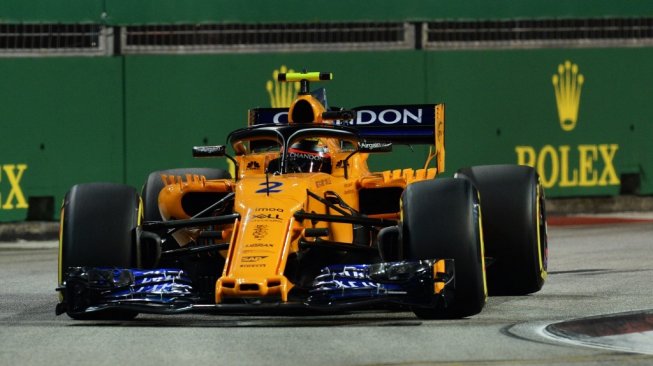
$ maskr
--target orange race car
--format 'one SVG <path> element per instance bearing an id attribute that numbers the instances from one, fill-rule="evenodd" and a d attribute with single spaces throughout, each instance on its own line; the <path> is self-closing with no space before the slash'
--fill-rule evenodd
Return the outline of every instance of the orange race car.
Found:
<path id="1" fill-rule="evenodd" d="M 58 314 L 65 313 L 76 319 L 129 319 L 140 313 L 172 314 L 191 311 L 222 313 L 340 311 L 360 309 L 411 310 L 420 318 L 468 317 L 481 311 L 489 294 L 523 295 L 540 290 L 547 276 L 547 244 L 544 193 L 537 174 L 531 167 L 508 165 L 477 166 L 458 170 L 453 178 L 435 178 L 445 169 L 444 104 L 357 107 L 351 110 L 327 107 L 324 89 L 309 91 L 310 82 L 331 80 L 331 73 L 279 73 L 279 81 L 300 82 L 299 93 L 289 108 L 250 109 L 248 127 L 234 131 L 226 138 L 234 154 L 228 155 L 226 146 L 194 146 L 193 155 L 200 158 L 226 157 L 234 164 L 232 174 L 220 169 L 176 169 L 151 173 L 139 195 L 134 188 L 119 184 L 97 183 L 75 185 L 67 194 L 61 211 Z M 368 171 L 368 155 L 391 152 L 393 144 L 433 144 L 422 170 L 404 169 L 375 173 Z"/>

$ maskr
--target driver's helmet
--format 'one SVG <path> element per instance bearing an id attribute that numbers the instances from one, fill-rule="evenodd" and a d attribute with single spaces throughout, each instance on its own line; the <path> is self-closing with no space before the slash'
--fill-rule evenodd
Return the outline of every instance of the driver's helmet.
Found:
<path id="1" fill-rule="evenodd" d="M 288 167 L 289 171 L 302 173 L 311 172 L 321 172 L 330 174 L 332 169 L 331 162 L 331 158 L 327 147 L 318 140 L 320 139 L 306 139 L 299 142 L 292 144 L 288 150 L 287 159 L 288 157 Z"/>

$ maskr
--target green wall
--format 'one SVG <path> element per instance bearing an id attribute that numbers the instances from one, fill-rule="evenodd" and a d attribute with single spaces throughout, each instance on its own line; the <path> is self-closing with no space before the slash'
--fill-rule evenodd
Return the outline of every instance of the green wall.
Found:
<path id="1" fill-rule="evenodd" d="M 598 17 L 644 17 L 653 15 L 653 2 L 646 0 L 630 0 L 626 2 L 616 2 L 612 0 L 571 0 L 561 1 L 539 0 L 465 0 L 361 0 L 354 2 L 346 0 L 315 0 L 308 2 L 301 0 L 268 1 L 263 0 L 51 0 L 2 0 L 0 4 L 0 22 L 99 22 L 114 25 L 177 23 L 230 22 L 247 23 L 292 22 L 385 21 L 418 21 L 438 19 L 497 19 L 571 17 L 581 18 Z"/>
<path id="2" fill-rule="evenodd" d="M 103 20 L 106 9 L 106 1 L 102 0 L 4 0 L 0 2 L 0 23 L 31 22 L 78 23 L 99 23 Z"/>
<path id="3" fill-rule="evenodd" d="M 295 22 L 381 21 L 412 21 L 459 18 L 472 19 L 498 19 L 560 17 L 599 17 L 610 16 L 639 17 L 653 14 L 653 3 L 645 0 L 631 0 L 626 4 L 617 4 L 609 0 L 567 0 L 560 3 L 546 0 L 492 0 L 463 0 L 360 0 L 355 2 L 343 0 L 315 0 L 308 3 L 302 0 L 285 0 L 281 2 L 274 2 L 262 0 L 196 0 L 189 7 L 187 1 L 177 0 L 142 0 L 137 2 L 126 0 L 107 0 L 106 4 L 110 22 L 121 25 L 148 22 L 160 23 L 207 22 L 211 21 L 248 23 L 267 22 Z"/>
<path id="4" fill-rule="evenodd" d="M 349 107 L 370 104 L 446 102 L 447 175 L 464 165 L 496 163 L 518 163 L 520 150 L 525 163 L 532 158 L 548 186 L 548 197 L 618 194 L 622 173 L 641 173 L 641 194 L 653 194 L 653 151 L 648 144 L 653 134 L 653 107 L 648 96 L 653 80 L 653 70 L 647 66 L 653 55 L 652 48 L 623 48 L 615 49 L 558 49 L 499 51 L 419 51 L 147 56 L 0 59 L 0 166 L 0 221 L 25 219 L 27 209 L 20 207 L 19 192 L 27 196 L 55 196 L 58 203 L 72 184 L 93 181 L 125 182 L 139 188 L 150 171 L 185 166 L 226 166 L 222 160 L 192 160 L 192 145 L 224 143 L 228 131 L 245 126 L 247 108 L 271 106 L 265 84 L 282 64 L 297 70 L 303 68 L 335 72 L 335 79 L 327 84 L 330 105 Z M 575 129 L 564 132 L 559 121 L 552 77 L 567 59 L 577 66 L 584 79 Z M 398 148 L 398 154 L 375 156 L 371 164 L 376 170 L 422 165 L 425 152 L 421 146 L 414 149 Z"/>
<path id="5" fill-rule="evenodd" d="M 122 71 L 121 60 L 117 58 L 48 58 L 44 59 L 0 59 L 0 165 L 4 166 L 0 179 L 0 220 L 25 219 L 26 211 L 19 199 L 21 191 L 26 200 L 28 196 L 55 196 L 59 203 L 65 193 L 74 183 L 94 181 L 123 182 L 124 145 L 122 113 Z M 19 180 L 19 165 L 27 166 Z M 17 181 L 10 183 L 9 174 L 14 174 Z"/>
<path id="6" fill-rule="evenodd" d="M 619 184 L 614 182 L 613 174 L 642 173 L 642 193 L 653 193 L 652 167 L 653 149 L 649 146 L 653 132 L 653 107 L 650 102 L 649 92 L 653 81 L 653 70 L 646 66 L 653 53 L 651 49 L 637 48 L 633 49 L 592 49 L 437 52 L 428 54 L 428 81 L 430 98 L 447 102 L 447 143 L 449 160 L 467 163 L 517 162 L 517 151 L 531 148 L 551 196 L 610 195 L 619 193 Z M 569 59 L 584 77 L 576 127 L 570 131 L 564 131 L 560 126 L 552 80 L 560 64 Z M 538 163 L 544 147 L 544 158 Z M 611 164 L 616 168 L 612 173 Z"/>

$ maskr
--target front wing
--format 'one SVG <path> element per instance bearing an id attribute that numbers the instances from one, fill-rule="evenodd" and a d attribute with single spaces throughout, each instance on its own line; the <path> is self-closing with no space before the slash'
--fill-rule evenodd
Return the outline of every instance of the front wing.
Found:
<path id="1" fill-rule="evenodd" d="M 412 307 L 424 307 L 445 309 L 453 299 L 455 287 L 454 260 L 440 260 L 402 261 L 370 264 L 332 265 L 324 268 L 314 280 L 307 296 L 297 301 L 284 302 L 258 299 L 247 299 L 234 303 L 202 304 L 193 287 L 192 280 L 183 270 L 166 268 L 146 270 L 140 269 L 78 267 L 69 268 L 63 285 L 57 289 L 63 296 L 63 301 L 57 305 L 56 314 L 82 315 L 110 309 L 130 310 L 141 313 L 172 314 L 191 312 L 206 313 L 239 313 L 294 312 L 298 310 L 325 312 L 335 312 L 362 309 L 368 309 L 390 304 L 397 304 Z"/>

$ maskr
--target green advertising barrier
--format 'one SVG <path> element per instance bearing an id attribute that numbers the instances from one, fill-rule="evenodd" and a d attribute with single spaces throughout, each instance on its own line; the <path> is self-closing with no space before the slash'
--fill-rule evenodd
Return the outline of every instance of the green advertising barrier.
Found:
<path id="1" fill-rule="evenodd" d="M 113 25 L 125 25 L 199 23 L 272 23 L 376 21 L 428 21 L 438 19 L 488 19 L 563 18 L 644 17 L 653 15 L 653 2 L 646 0 L 631 0 L 627 2 L 617 2 L 610 0 L 592 0 L 590 4 L 585 0 L 550 1 L 546 0 L 492 0 L 402 0 L 362 0 L 354 2 L 343 0 L 314 0 L 309 3 L 301 0 L 266 1 L 262 0 L 114 0 L 5 0 L 0 3 L 0 22 L 39 22 L 68 23 L 91 22 Z"/>
<path id="2" fill-rule="evenodd" d="M 622 48 L 618 49 L 563 49 L 480 51 L 406 51 L 160 56 L 133 56 L 85 58 L 1 59 L 0 108 L 2 147 L 0 151 L 0 221 L 25 219 L 28 197 L 53 196 L 58 204 L 72 184 L 93 181 L 123 182 L 139 188 L 150 171 L 185 166 L 227 166 L 224 160 L 192 160 L 191 146 L 206 144 L 223 144 L 229 131 L 245 126 L 247 108 L 270 106 L 279 100 L 272 78 L 274 71 L 286 67 L 334 72 L 335 79 L 325 84 L 330 105 L 348 107 L 375 104 L 446 103 L 447 176 L 460 167 L 477 164 L 516 163 L 532 165 L 539 169 L 548 197 L 618 195 L 624 175 L 632 174 L 640 178 L 639 194 L 652 194 L 653 150 L 648 144 L 653 133 L 652 113 L 647 91 L 653 83 L 653 70 L 647 67 L 653 48 Z M 426 153 L 424 147 L 397 147 L 394 154 L 372 157 L 371 166 L 377 170 L 422 166 Z"/>
<path id="3" fill-rule="evenodd" d="M 150 23 L 215 22 L 261 23 L 272 22 L 336 22 L 359 21 L 415 21 L 439 19 L 500 19 L 558 17 L 639 17 L 653 14 L 653 5 L 650 1 L 640 0 L 632 0 L 625 4 L 617 4 L 609 0 L 593 0 L 590 7 L 585 0 L 569 0 L 562 2 L 555 2 L 544 0 L 517 1 L 511 0 L 469 0 L 465 1 L 453 0 L 364 0 L 355 2 L 343 0 L 314 0 L 309 3 L 301 0 L 286 0 L 279 2 L 256 0 L 195 0 L 190 7 L 187 1 L 175 0 L 142 0 L 137 2 L 126 0 L 107 0 L 107 11 L 110 23 L 122 25 Z"/>
<path id="4" fill-rule="evenodd" d="M 123 182 L 124 148 L 122 100 L 121 60 L 116 58 L 47 58 L 43 59 L 0 59 L 0 137 L 2 142 L 0 149 L 0 221 L 21 220 L 26 218 L 29 197 L 55 196 L 55 207 L 59 206 L 64 194 L 73 184 L 92 181 Z"/>
<path id="5" fill-rule="evenodd" d="M 449 161 L 484 163 L 508 162 L 536 166 L 549 197 L 589 195 L 612 195 L 620 193 L 621 174 L 639 174 L 641 181 L 640 193 L 651 194 L 653 190 L 651 175 L 653 151 L 650 144 L 653 128 L 650 99 L 647 92 L 653 80 L 653 70 L 645 66 L 653 54 L 651 49 L 587 49 L 451 52 L 429 53 L 429 68 L 428 81 L 430 96 L 447 101 L 447 144 Z"/>
<path id="6" fill-rule="evenodd" d="M 32 23 L 50 22 L 55 23 L 99 23 L 103 21 L 106 7 L 106 0 L 4 0 L 0 2 L 0 23 L 15 23 L 19 22 Z"/>

